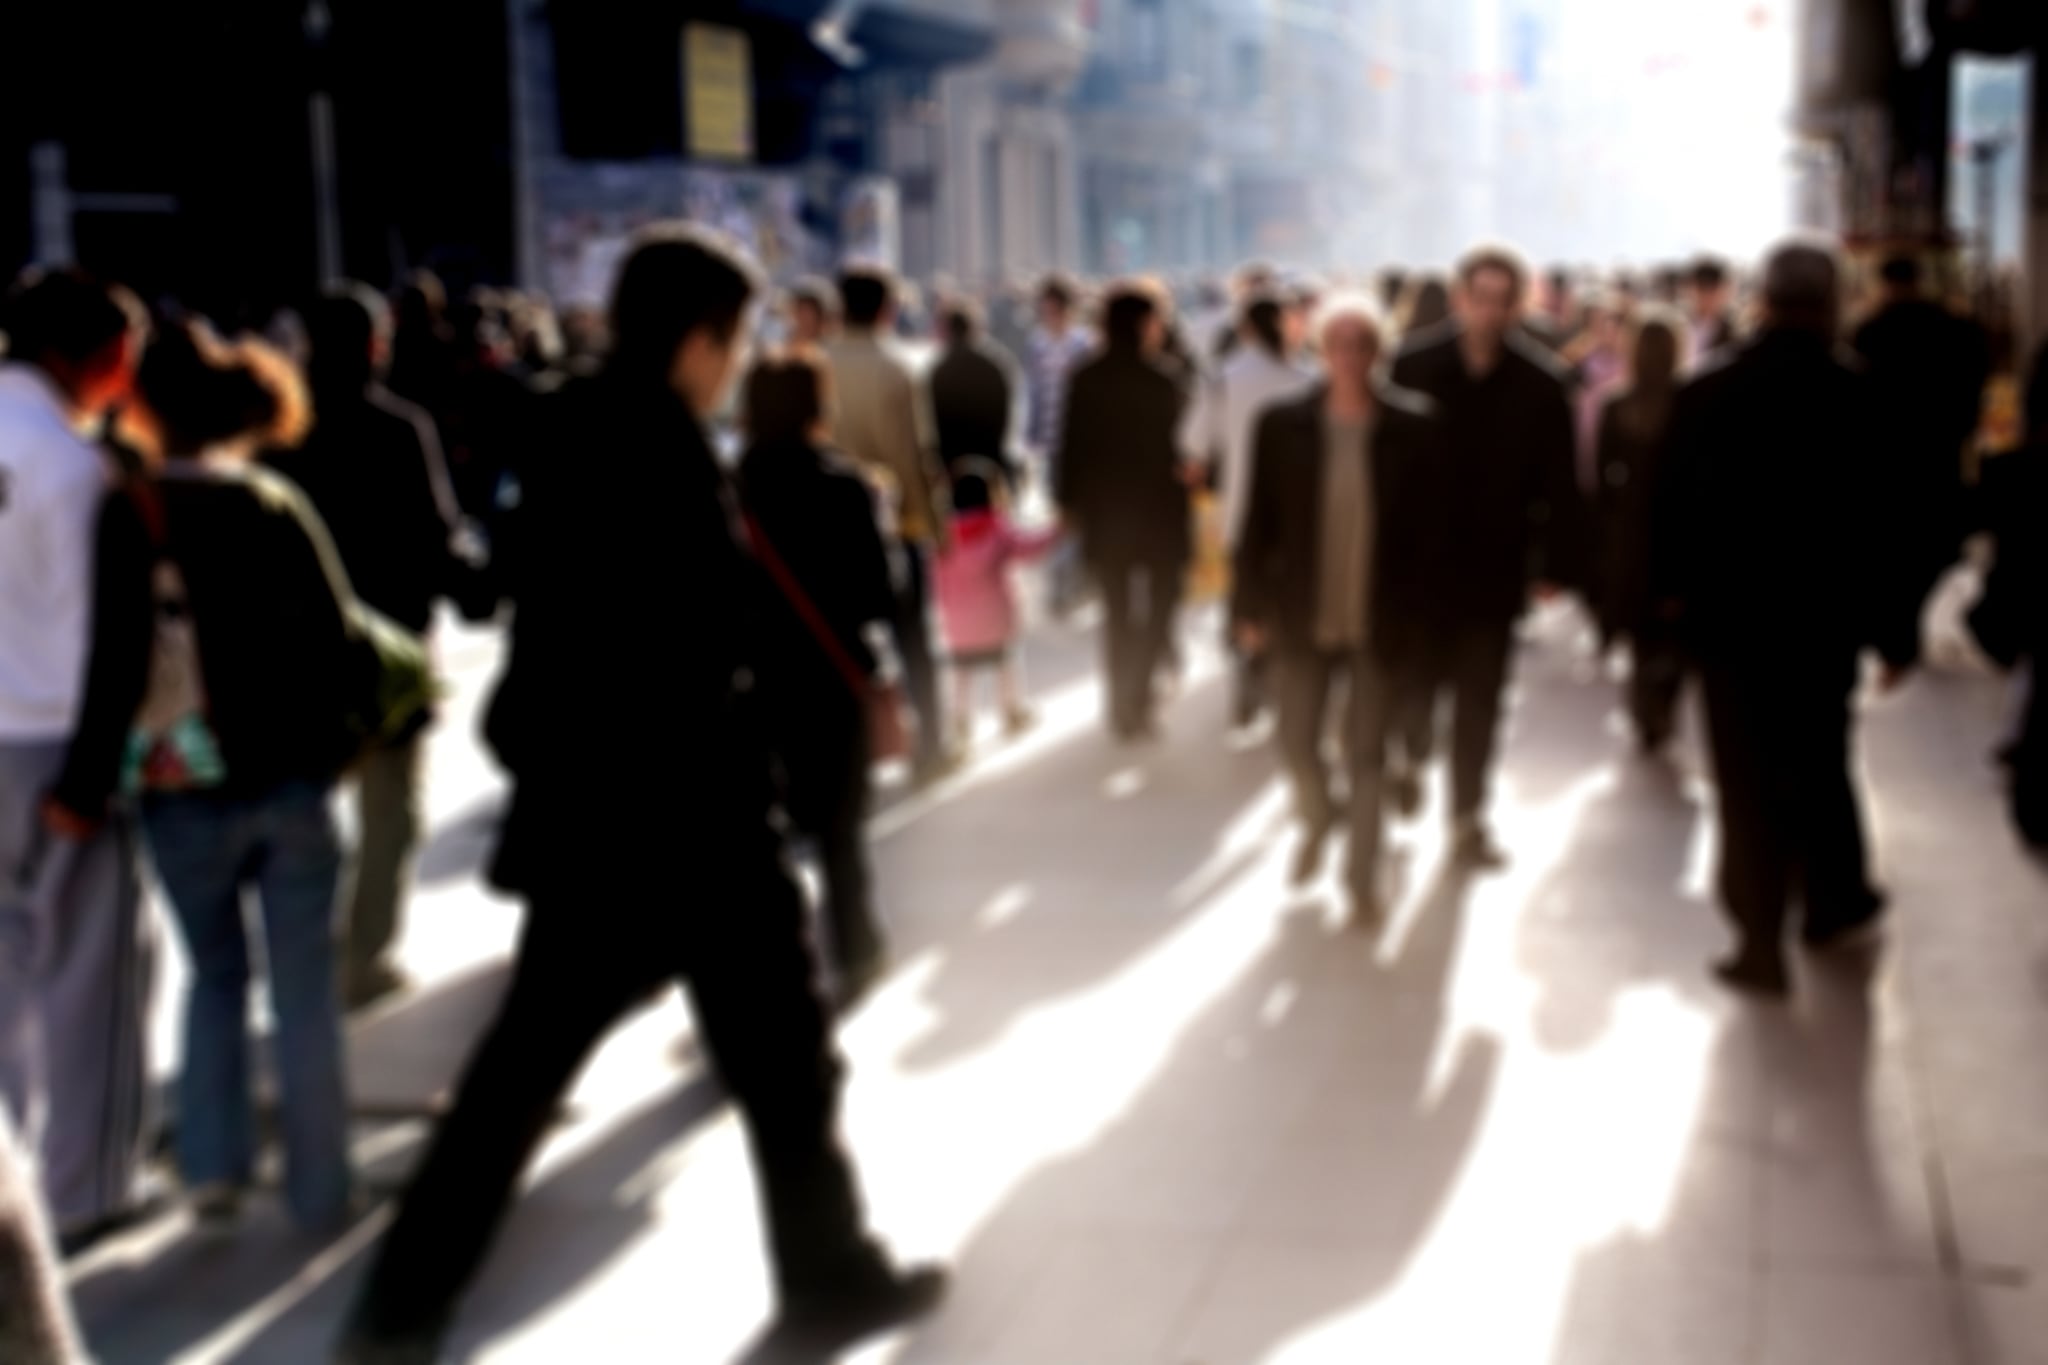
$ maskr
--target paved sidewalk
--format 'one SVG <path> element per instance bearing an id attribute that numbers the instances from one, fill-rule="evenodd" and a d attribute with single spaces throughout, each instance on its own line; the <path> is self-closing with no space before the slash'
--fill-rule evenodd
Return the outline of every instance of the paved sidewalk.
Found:
<path id="1" fill-rule="evenodd" d="M 957 1296 L 927 1327 L 861 1352 L 858 1365 L 1227 1365 L 1257 1361 L 1486 1365 L 2044 1365 L 2048 1342 L 2048 879 L 2013 848 L 1987 758 L 2002 712 L 1995 684 L 1933 675 L 1867 714 L 1874 842 L 1896 912 L 1881 953 L 1804 970 L 1796 1004 L 1772 1009 L 1724 999 L 1702 970 L 1724 939 L 1705 892 L 1713 845 L 1693 749 L 1672 767 L 1640 763 L 1615 727 L 1613 687 L 1587 676 L 1565 619 L 1550 618 L 1524 653 L 1498 808 L 1510 872 L 1468 884 L 1443 874 L 1437 810 L 1403 833 L 1408 894 L 1378 942 L 1335 928 L 1336 885 L 1288 893 L 1286 801 L 1268 752 L 1228 746 L 1214 652 L 1198 644 L 1163 746 L 1122 751 L 1099 735 L 1088 638 L 1070 629 L 1040 630 L 1029 649 L 1045 723 L 933 795 L 893 799 L 876 818 L 877 878 L 900 966 L 842 1033 L 852 1069 L 846 1119 L 878 1226 L 905 1255 L 954 1261 Z M 636 1019 L 593 1064 L 465 1314 L 455 1359 L 485 1365 L 729 1361 L 741 1354 L 770 1309 L 752 1186 L 737 1126 L 687 1051 L 685 1011 L 673 1002 Z M 423 989 L 358 1029 L 359 1152 L 379 1180 L 394 1182 L 417 1150 L 422 1121 L 494 1000 L 516 915 L 474 882 L 497 788 L 466 734 L 493 652 L 483 636 L 450 646 L 464 692 L 436 749 L 434 827 L 405 950 Z M 104 1362 L 318 1362 L 381 1215 L 329 1246 L 303 1245 L 265 1208 L 237 1242 L 205 1243 L 174 1217 L 95 1251 L 73 1274 L 89 1333 Z"/>

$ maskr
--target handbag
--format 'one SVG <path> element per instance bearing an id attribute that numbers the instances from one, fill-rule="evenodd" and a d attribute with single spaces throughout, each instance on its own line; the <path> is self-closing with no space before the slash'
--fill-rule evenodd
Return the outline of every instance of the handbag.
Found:
<path id="1" fill-rule="evenodd" d="M 743 522 L 752 550 L 782 596 L 829 659 L 862 708 L 872 761 L 890 761 L 908 758 L 912 747 L 900 691 L 894 684 L 875 681 L 859 667 L 810 599 L 751 513 L 745 513 Z"/>

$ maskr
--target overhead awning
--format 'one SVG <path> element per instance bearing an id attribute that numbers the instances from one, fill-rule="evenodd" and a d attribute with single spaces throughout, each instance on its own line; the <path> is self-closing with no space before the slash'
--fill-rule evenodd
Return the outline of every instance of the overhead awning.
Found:
<path id="1" fill-rule="evenodd" d="M 931 68 L 968 64 L 991 58 L 998 38 L 991 20 L 950 16 L 928 7 L 906 4 L 868 3 L 859 6 L 847 37 L 869 66 Z"/>

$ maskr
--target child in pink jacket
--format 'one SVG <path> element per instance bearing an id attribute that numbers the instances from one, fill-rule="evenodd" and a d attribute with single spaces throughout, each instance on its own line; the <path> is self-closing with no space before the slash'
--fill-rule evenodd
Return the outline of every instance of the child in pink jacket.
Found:
<path id="1" fill-rule="evenodd" d="M 1014 647 L 1021 621 L 1010 571 L 1012 564 L 1040 559 L 1058 543 L 1062 531 L 1056 526 L 1037 531 L 1021 531 L 1009 520 L 1007 492 L 1003 474 L 992 462 L 977 459 L 960 462 L 954 481 L 950 544 L 937 558 L 934 579 L 943 635 L 953 674 L 955 692 L 953 714 L 962 743 L 972 730 L 975 677 L 984 671 L 996 671 L 1006 730 L 1013 736 L 1028 728 L 1035 718 L 1022 697 Z"/>

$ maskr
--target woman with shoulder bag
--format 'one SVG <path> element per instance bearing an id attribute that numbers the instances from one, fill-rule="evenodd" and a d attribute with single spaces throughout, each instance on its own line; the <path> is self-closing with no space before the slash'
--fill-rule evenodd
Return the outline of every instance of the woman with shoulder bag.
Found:
<path id="1" fill-rule="evenodd" d="M 344 1223 L 353 1204 L 337 972 L 337 905 L 343 858 L 330 798 L 343 771 L 363 749 L 386 677 L 373 677 L 384 643 L 371 640 L 322 523 L 291 483 L 250 463 L 258 448 L 293 444 L 307 426 L 303 387 L 288 361 L 260 342 L 224 342 L 201 323 L 164 326 L 145 354 L 123 430 L 148 467 L 102 519 L 101 578 L 133 585 L 128 613 L 102 611 L 70 791 L 126 789 L 138 799 L 152 857 L 193 962 L 177 1108 L 177 1157 L 201 1223 L 224 1227 L 236 1221 L 255 1163 L 247 1004 L 251 968 L 242 896 L 256 892 L 275 1020 L 288 1205 L 297 1224 L 316 1232 Z"/>
<path id="2" fill-rule="evenodd" d="M 794 827 L 817 842 L 841 1001 L 849 1004 L 867 991 L 885 967 L 885 946 L 874 911 L 864 825 L 870 799 L 870 766 L 878 760 L 905 756 L 896 690 L 878 681 L 879 665 L 866 633 L 894 619 L 894 588 L 873 492 L 856 468 L 825 449 L 826 377 L 821 361 L 809 352 L 794 350 L 764 359 L 746 379 L 742 412 L 749 444 L 739 468 L 754 551 L 781 599 L 772 655 L 759 678 L 786 784 L 786 808 Z"/>

